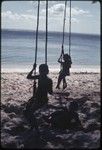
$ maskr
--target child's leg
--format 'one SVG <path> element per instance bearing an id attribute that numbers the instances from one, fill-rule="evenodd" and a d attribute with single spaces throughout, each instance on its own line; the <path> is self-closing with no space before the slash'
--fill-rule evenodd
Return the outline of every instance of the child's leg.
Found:
<path id="1" fill-rule="evenodd" d="M 64 90 L 67 86 L 66 79 L 64 76 L 63 81 L 63 88 Z"/>
<path id="2" fill-rule="evenodd" d="M 61 88 L 59 87 L 61 82 L 61 81 L 63 78 L 62 74 L 60 74 L 58 78 L 58 80 L 56 88 Z"/>
<path id="3" fill-rule="evenodd" d="M 66 85 L 66 80 L 64 76 L 63 80 L 63 84 L 64 82 Z"/>

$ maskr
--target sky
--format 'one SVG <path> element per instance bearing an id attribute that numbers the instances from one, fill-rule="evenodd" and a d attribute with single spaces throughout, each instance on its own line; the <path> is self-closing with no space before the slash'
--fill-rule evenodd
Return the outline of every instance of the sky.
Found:
<path id="1" fill-rule="evenodd" d="M 1 11 L 1 25 L 2 29 L 6 29 L 27 30 L 36 30 L 37 14 L 37 1 L 4 1 L 2 2 Z M 72 16 L 71 23 L 71 31 L 74 33 L 79 33 L 100 34 L 100 4 L 101 3 L 97 2 L 93 4 L 92 1 L 72 1 L 71 16 Z M 48 4 L 48 31 L 62 32 L 63 28 L 63 18 L 64 10 L 65 4 L 64 6 L 64 1 L 49 1 Z M 46 27 L 45 21 L 46 3 L 45 1 L 41 1 L 40 4 L 40 13 L 39 30 L 45 31 Z M 65 31 L 68 32 L 69 32 L 69 1 L 67 1 L 66 18 Z"/>

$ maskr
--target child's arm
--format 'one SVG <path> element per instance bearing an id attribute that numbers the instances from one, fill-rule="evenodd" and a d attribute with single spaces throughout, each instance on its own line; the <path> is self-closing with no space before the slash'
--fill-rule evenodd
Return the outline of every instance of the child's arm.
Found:
<path id="1" fill-rule="evenodd" d="M 61 60 L 61 56 L 58 60 L 59 63 L 63 62 Z"/>
<path id="2" fill-rule="evenodd" d="M 33 68 L 29 73 L 27 76 L 27 79 L 38 79 L 39 77 L 39 75 L 34 75 L 36 76 L 32 75 L 34 70 L 36 69 L 36 64 L 34 62 Z"/>
<path id="3" fill-rule="evenodd" d="M 37 79 L 39 79 L 39 75 L 35 75 L 35 76 L 32 75 L 32 71 L 27 75 L 27 79 L 34 79 L 32 80 Z"/>
<path id="4" fill-rule="evenodd" d="M 62 58 L 64 54 L 63 44 L 62 46 L 62 51 L 60 56 L 58 60 L 59 63 L 62 63 Z"/>
<path id="5" fill-rule="evenodd" d="M 33 76 L 32 76 L 34 69 L 32 69 L 27 76 L 27 79 L 33 79 Z"/>

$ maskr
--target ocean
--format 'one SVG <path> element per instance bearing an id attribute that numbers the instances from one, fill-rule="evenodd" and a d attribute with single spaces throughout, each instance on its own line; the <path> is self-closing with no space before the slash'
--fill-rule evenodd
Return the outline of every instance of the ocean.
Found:
<path id="1" fill-rule="evenodd" d="M 35 31 L 14 30 L 10 30 L 4 29 L 6 30 L 2 30 L 1 35 L 1 71 L 4 72 L 27 72 L 31 70 L 34 63 L 35 55 Z M 72 66 L 71 71 L 74 72 L 82 71 L 87 72 L 100 72 L 100 36 L 98 35 L 84 34 L 72 33 L 71 38 L 71 50 Z M 60 32 L 48 32 L 48 46 L 47 55 L 49 70 L 52 71 L 59 71 L 60 69 L 60 65 L 57 61 L 61 53 L 62 37 L 62 33 Z M 41 31 L 39 31 L 38 39 L 38 43 L 37 64 L 37 68 L 41 63 L 45 63 L 45 32 Z M 65 33 L 65 40 L 64 49 L 65 53 L 69 53 L 69 37 L 68 33 Z"/>

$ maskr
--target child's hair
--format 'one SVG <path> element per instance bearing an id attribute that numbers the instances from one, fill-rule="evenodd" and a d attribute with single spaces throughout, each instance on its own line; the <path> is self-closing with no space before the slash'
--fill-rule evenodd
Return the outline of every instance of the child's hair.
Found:
<path id="1" fill-rule="evenodd" d="M 64 54 L 63 59 L 66 61 L 68 61 L 70 56 L 68 54 Z"/>
<path id="2" fill-rule="evenodd" d="M 48 65 L 46 64 L 41 64 L 39 67 L 39 73 L 45 75 L 47 75 L 49 72 Z"/>

